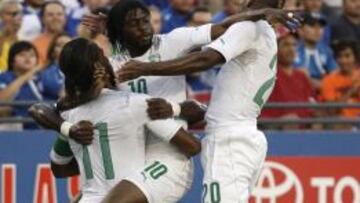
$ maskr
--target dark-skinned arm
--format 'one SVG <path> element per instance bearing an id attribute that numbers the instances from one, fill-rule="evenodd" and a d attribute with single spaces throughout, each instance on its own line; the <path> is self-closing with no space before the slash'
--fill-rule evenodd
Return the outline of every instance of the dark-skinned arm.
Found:
<path id="1" fill-rule="evenodd" d="M 191 157 L 197 155 L 201 150 L 201 144 L 199 140 L 194 137 L 191 133 L 187 131 L 182 128 L 180 128 L 175 135 L 170 141 L 171 144 L 175 146 L 183 153 L 188 157 Z"/>
<path id="2" fill-rule="evenodd" d="M 188 100 L 178 104 L 173 104 L 175 105 L 179 105 L 181 110 L 180 109 L 180 113 L 179 118 L 180 118 L 187 121 L 188 125 L 192 125 L 197 123 L 203 121 L 206 111 L 206 106 L 192 100 Z M 170 103 L 164 99 L 160 98 L 154 98 L 147 100 L 148 106 L 147 112 L 150 118 L 154 120 L 159 119 L 165 119 L 174 117 L 174 111 L 171 103 Z"/>
<path id="3" fill-rule="evenodd" d="M 179 58 L 167 61 L 159 62 L 145 63 L 137 61 L 131 61 L 125 64 L 121 70 L 117 72 L 118 80 L 122 82 L 130 80 L 137 78 L 141 76 L 155 75 L 162 76 L 169 76 L 189 74 L 202 71 L 209 69 L 218 64 L 224 63 L 225 59 L 220 53 L 210 48 L 200 51 L 191 53 Z"/>
<path id="4" fill-rule="evenodd" d="M 72 158 L 72 159 L 68 164 L 62 165 L 57 164 L 52 161 L 51 162 L 51 169 L 53 173 L 56 178 L 66 178 L 78 175 L 80 174 L 79 169 L 77 162 L 75 158 Z"/>
<path id="5" fill-rule="evenodd" d="M 211 36 L 212 40 L 214 40 L 221 36 L 229 27 L 238 22 L 247 21 L 252 21 L 254 22 L 262 19 L 271 22 L 269 23 L 274 23 L 278 22 L 281 23 L 290 29 L 290 30 L 295 31 L 295 29 L 301 25 L 301 18 L 299 12 L 290 11 L 288 10 L 269 8 L 263 8 L 265 9 L 250 10 L 235 14 L 227 18 L 223 21 L 219 23 L 212 25 L 211 32 Z"/>
<path id="6" fill-rule="evenodd" d="M 31 116 L 38 124 L 47 129 L 50 129 L 60 133 L 60 129 L 62 124 L 65 120 L 61 117 L 55 107 L 45 103 L 40 103 L 32 105 L 29 109 L 29 113 Z M 88 121 L 81 121 L 72 125 L 69 132 L 69 137 L 73 139 L 80 144 L 87 145 L 91 144 L 93 139 L 93 132 L 94 128 L 92 123 Z"/>

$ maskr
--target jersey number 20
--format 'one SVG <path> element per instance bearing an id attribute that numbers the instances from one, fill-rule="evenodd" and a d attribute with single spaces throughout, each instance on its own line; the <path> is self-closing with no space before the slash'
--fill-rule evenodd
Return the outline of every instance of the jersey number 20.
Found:
<path id="1" fill-rule="evenodd" d="M 112 160 L 108 135 L 107 123 L 97 123 L 95 126 L 96 130 L 100 131 L 99 132 L 99 136 L 100 146 L 102 158 L 105 174 L 106 179 L 109 180 L 114 179 L 115 175 L 114 174 L 114 170 Z M 83 146 L 83 161 L 85 172 L 86 179 L 91 179 L 94 177 L 88 148 L 87 146 Z"/>

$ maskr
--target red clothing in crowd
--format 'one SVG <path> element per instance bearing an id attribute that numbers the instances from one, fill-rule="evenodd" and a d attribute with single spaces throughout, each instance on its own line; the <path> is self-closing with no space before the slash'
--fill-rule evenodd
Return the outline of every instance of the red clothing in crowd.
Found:
<path id="1" fill-rule="evenodd" d="M 270 97 L 268 102 L 309 102 L 313 95 L 314 90 L 308 77 L 301 71 L 294 69 L 291 75 L 287 74 L 280 66 L 277 73 L 277 80 L 273 91 Z M 295 114 L 300 117 L 309 117 L 312 115 L 312 111 L 308 109 L 290 109 L 282 108 L 280 109 L 264 109 L 261 115 L 263 117 L 281 117 L 290 114 Z"/>

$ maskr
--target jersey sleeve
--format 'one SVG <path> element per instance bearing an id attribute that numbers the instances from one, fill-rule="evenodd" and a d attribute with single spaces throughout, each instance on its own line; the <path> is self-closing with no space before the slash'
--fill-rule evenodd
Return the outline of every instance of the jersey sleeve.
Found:
<path id="1" fill-rule="evenodd" d="M 173 53 L 177 53 L 177 55 L 181 55 L 197 47 L 205 45 L 211 42 L 211 29 L 212 25 L 211 24 L 208 24 L 197 27 L 186 27 L 178 28 L 174 30 L 168 34 L 166 34 L 164 38 L 165 40 L 164 44 L 168 45 Z"/>
<path id="2" fill-rule="evenodd" d="M 162 140 L 166 142 L 170 142 L 171 139 L 175 136 L 178 131 L 182 126 L 183 125 L 178 122 L 177 122 L 173 119 L 168 119 L 164 120 L 155 120 L 147 122 L 146 125 L 147 129 L 151 131 L 156 136 Z"/>
<path id="3" fill-rule="evenodd" d="M 250 49 L 252 44 L 257 37 L 257 33 L 256 24 L 252 22 L 240 22 L 233 25 L 221 36 L 216 40 L 207 46 L 205 48 L 210 48 L 215 50 L 219 52 L 223 56 L 227 62 L 245 52 Z"/>
<path id="4" fill-rule="evenodd" d="M 61 137 L 58 137 L 54 144 L 52 149 L 50 153 L 50 158 L 53 163 L 60 165 L 65 165 L 69 163 L 73 158 L 74 156 L 72 151 L 71 150 L 69 142 L 65 139 Z"/>
<path id="5" fill-rule="evenodd" d="M 6 73 L 2 73 L 4 74 L 0 74 L 0 90 L 2 90 L 6 88 L 9 84 L 8 78 Z"/>
<path id="6" fill-rule="evenodd" d="M 147 104 L 146 100 L 151 98 L 151 97 L 147 95 L 137 94 L 132 94 L 130 97 L 130 103 L 133 115 L 133 119 L 138 122 L 143 122 L 145 128 L 150 131 L 156 136 L 162 140 L 166 142 L 168 142 L 174 137 L 177 132 L 183 125 L 181 122 L 177 122 L 173 119 L 156 120 L 152 120 L 148 117 L 147 112 L 148 105 Z"/>

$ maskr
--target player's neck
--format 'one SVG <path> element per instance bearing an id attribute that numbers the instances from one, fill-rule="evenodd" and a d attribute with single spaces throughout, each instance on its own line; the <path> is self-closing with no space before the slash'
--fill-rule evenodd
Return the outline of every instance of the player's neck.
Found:
<path id="1" fill-rule="evenodd" d="M 141 47 L 135 47 L 130 45 L 126 45 L 125 43 L 125 47 L 128 51 L 131 57 L 131 58 L 138 57 L 143 55 L 148 51 L 151 46 Z"/>

